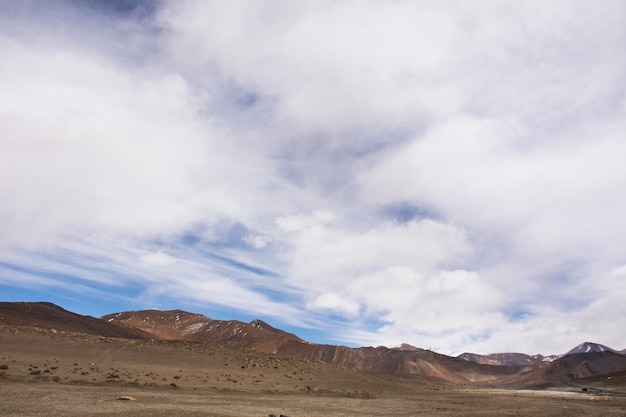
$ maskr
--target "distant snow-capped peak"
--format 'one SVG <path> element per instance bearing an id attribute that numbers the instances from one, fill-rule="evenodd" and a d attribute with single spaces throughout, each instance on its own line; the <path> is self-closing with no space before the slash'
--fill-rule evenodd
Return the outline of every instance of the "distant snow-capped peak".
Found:
<path id="1" fill-rule="evenodd" d="M 606 351 L 615 353 L 619 353 L 618 352 L 606 346 L 600 344 L 588 342 L 585 342 L 575 347 L 566 353 L 566 355 L 572 354 L 589 353 L 605 352 Z"/>

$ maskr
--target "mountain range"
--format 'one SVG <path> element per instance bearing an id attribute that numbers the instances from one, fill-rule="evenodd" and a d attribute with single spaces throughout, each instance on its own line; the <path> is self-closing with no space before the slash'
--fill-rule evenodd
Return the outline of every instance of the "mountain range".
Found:
<path id="1" fill-rule="evenodd" d="M 22 303 L 0 302 L 0 325 L 40 327 L 56 331 L 85 333 L 110 338 L 141 339 L 190 342 L 244 349 L 308 361 L 321 361 L 331 365 L 375 373 L 401 374 L 441 379 L 456 384 L 519 388 L 542 387 L 557 385 L 579 384 L 590 378 L 614 376 L 623 379 L 626 375 L 626 350 L 618 351 L 599 344 L 586 342 L 559 356 L 528 355 L 521 353 L 498 353 L 486 355 L 466 353 L 453 357 L 405 344 L 395 348 L 379 347 L 348 348 L 344 346 L 310 343 L 292 334 L 276 328 L 261 320 L 254 320 L 248 323 L 234 320 L 214 320 L 203 315 L 179 310 L 162 311 L 156 310 L 129 311 L 111 314 L 98 318 L 73 313 L 51 303 Z"/>

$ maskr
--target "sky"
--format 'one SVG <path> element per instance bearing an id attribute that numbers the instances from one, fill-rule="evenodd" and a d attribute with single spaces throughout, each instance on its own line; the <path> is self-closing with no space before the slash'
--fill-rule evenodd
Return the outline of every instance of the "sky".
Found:
<path id="1" fill-rule="evenodd" d="M 218 319 L 263 320 L 313 342 L 360 346 L 410 344 L 448 354 L 502 352 L 557 354 L 585 341 L 626 349 L 626 24 L 626 3 L 620 0 L 495 1 L 332 1 L 52 0 L 0 1 L 0 301 L 50 301 L 77 313 L 96 316 L 127 310 L 180 308 Z"/>

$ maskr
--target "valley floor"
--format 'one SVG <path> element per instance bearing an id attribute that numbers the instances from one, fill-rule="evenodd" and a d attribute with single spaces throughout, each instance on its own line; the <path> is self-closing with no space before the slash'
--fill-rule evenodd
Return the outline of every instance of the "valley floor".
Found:
<path id="1" fill-rule="evenodd" d="M 475 387 L 461 387 L 422 378 L 369 374 L 331 366 L 318 362 L 296 360 L 237 349 L 182 342 L 165 342 L 115 339 L 46 330 L 0 326 L 0 415 L 5 416 L 250 416 L 288 415 L 292 417 L 307 416 L 550 416 L 626 416 L 626 396 L 600 395 L 590 392 L 479 390 Z M 133 397 L 127 401 L 119 397 Z"/>
<path id="2" fill-rule="evenodd" d="M 54 383 L 13 382 L 0 380 L 0 390 L 3 400 L 0 404 L 0 416 L 114 416 L 118 415 L 139 416 L 263 416 L 284 414 L 292 416 L 451 416 L 626 416 L 626 401 L 622 398 L 602 398 L 577 395 L 536 395 L 512 392 L 502 393 L 452 391 L 439 393 L 417 393 L 407 396 L 386 395 L 380 398 L 368 399 L 283 392 L 263 393 L 236 391 L 214 391 L 170 390 L 163 388 L 142 388 L 113 384 L 105 386 L 69 385 Z M 130 401 L 118 400 L 122 396 L 135 399 Z"/>

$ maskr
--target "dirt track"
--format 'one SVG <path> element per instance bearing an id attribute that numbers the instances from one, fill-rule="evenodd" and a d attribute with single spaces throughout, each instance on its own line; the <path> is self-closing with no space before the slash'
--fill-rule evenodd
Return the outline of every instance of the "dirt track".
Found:
<path id="1" fill-rule="evenodd" d="M 495 391 L 479 390 L 474 387 L 458 387 L 436 381 L 387 375 L 374 375 L 328 366 L 322 363 L 295 360 L 241 350 L 183 342 L 162 342 L 113 339 L 44 330 L 0 326 L 0 369 L 0 407 L 0 416 L 93 416 L 124 415 L 147 416 L 262 416 L 286 414 L 292 417 L 305 416 L 602 416 L 626 416 L 626 397 L 568 392 Z M 130 396 L 135 400 L 118 400 L 122 396 Z"/>

